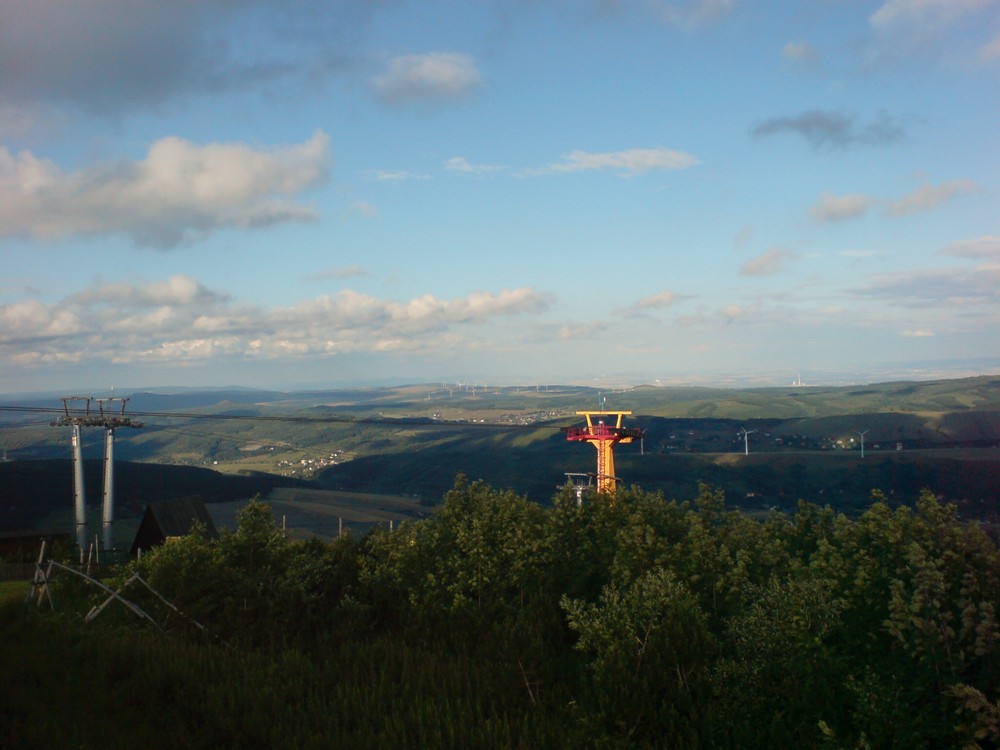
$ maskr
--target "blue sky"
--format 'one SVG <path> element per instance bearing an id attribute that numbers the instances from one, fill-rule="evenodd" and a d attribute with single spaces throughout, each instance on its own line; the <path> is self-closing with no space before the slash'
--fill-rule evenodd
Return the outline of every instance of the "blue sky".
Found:
<path id="1" fill-rule="evenodd" d="M 799 3 L 729 0 L 520 0 L 464 2 L 213 0 L 0 0 L 0 392 L 170 385 L 322 386 L 346 382 L 459 380 L 494 383 L 722 382 L 738 374 L 762 382 L 968 373 L 1000 366 L 1000 7 L 996 0 L 817 0 Z"/>

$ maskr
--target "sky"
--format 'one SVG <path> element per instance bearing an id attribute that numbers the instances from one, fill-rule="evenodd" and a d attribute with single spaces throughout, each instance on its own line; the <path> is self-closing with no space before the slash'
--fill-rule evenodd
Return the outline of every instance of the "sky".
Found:
<path id="1" fill-rule="evenodd" d="M 420 0 L 0 0 L 0 393 L 164 386 L 239 386 L 292 389 L 363 383 L 459 381 L 491 384 L 720 382 L 735 376 L 762 383 L 1000 371 L 1000 0 Z"/>

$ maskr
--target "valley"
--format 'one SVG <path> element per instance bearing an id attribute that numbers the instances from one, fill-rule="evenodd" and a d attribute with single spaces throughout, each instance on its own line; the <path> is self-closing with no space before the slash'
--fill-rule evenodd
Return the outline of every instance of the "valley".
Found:
<path id="1" fill-rule="evenodd" d="M 679 499 L 693 496 L 703 482 L 723 489 L 730 504 L 750 510 L 793 509 L 801 499 L 855 514 L 867 507 L 872 490 L 881 490 L 894 502 L 909 503 L 926 487 L 973 519 L 995 523 L 1000 487 L 1000 377 L 885 383 L 860 386 L 727 389 L 639 386 L 608 390 L 569 385 L 505 386 L 427 384 L 395 387 L 289 393 L 232 389 L 214 391 L 134 392 L 126 409 L 145 426 L 117 433 L 119 517 L 139 516 L 146 500 L 195 495 L 216 506 L 260 494 L 271 502 L 277 517 L 286 516 L 297 535 L 330 538 L 330 522 L 343 523 L 344 505 L 325 496 L 318 504 L 301 493 L 354 493 L 353 506 L 378 506 L 377 498 L 386 498 L 391 513 L 369 515 L 364 523 L 407 519 L 414 508 L 435 506 L 460 473 L 547 504 L 568 473 L 594 473 L 594 450 L 567 441 L 562 429 L 582 422 L 575 412 L 603 408 L 633 412 L 626 424 L 643 429 L 643 439 L 616 449 L 617 472 L 623 482 Z M 3 530 L 62 523 L 60 513 L 70 514 L 69 430 L 50 426 L 63 409 L 59 399 L 0 399 L 0 442 L 7 460 L 0 465 L 6 508 Z M 83 430 L 89 502 L 98 501 L 102 429 Z"/>

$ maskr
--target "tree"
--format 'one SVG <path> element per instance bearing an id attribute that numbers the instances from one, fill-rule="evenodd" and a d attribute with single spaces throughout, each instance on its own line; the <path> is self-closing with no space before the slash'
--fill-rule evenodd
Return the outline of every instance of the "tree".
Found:
<path id="1" fill-rule="evenodd" d="M 596 603 L 564 597 L 561 603 L 571 628 L 579 637 L 576 648 L 591 655 L 594 696 L 592 710 L 604 729 L 639 744 L 655 737 L 666 746 L 690 745 L 704 737 L 708 670 L 715 648 L 715 642 L 708 630 L 705 616 L 695 596 L 667 569 L 660 568 L 646 572 L 624 586 L 614 583 L 605 587 Z"/>

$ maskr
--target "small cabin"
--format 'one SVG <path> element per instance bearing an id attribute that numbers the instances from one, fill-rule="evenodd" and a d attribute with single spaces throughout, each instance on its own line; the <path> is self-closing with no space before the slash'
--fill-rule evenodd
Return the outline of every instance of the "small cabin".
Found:
<path id="1" fill-rule="evenodd" d="M 204 525 L 207 535 L 211 538 L 218 537 L 218 532 L 205 505 L 200 499 L 189 498 L 152 502 L 148 504 L 141 521 L 130 551 L 131 556 L 136 556 L 164 543 L 169 538 L 185 536 L 189 534 L 193 525 L 197 523 Z"/>

